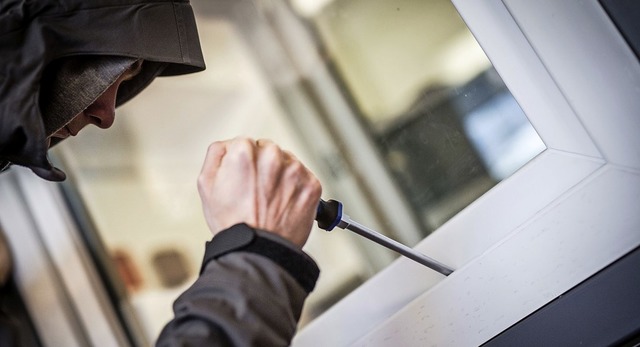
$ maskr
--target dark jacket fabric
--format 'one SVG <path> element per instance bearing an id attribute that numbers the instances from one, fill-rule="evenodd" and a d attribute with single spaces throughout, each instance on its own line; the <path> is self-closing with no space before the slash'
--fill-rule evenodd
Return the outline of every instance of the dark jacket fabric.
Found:
<path id="1" fill-rule="evenodd" d="M 313 289 L 321 271 L 312 259 L 296 246 L 272 233 L 253 229 L 245 224 L 239 224 L 220 233 L 208 244 L 200 278 L 174 302 L 174 318 L 165 326 L 156 343 L 156 347 L 191 346 L 267 346 L 271 347 L 289 346 L 295 333 L 305 299 Z M 244 231 L 252 235 L 247 240 Z M 211 250 L 218 255 L 210 256 Z"/>
<path id="2" fill-rule="evenodd" d="M 0 170 L 12 163 L 28 167 L 41 177 L 50 180 L 61 180 L 65 175 L 52 166 L 47 157 L 48 144 L 47 137 L 53 132 L 45 127 L 46 120 L 39 106 L 39 99 L 42 75 L 48 66 L 59 59 L 67 57 L 101 55 L 119 56 L 144 59 L 143 72 L 133 80 L 121 85 L 117 98 L 117 105 L 121 105 L 145 88 L 155 76 L 166 76 L 184 74 L 203 70 L 205 66 L 200 47 L 194 15 L 188 0 L 20 0 L 1 0 L 0 5 Z"/>

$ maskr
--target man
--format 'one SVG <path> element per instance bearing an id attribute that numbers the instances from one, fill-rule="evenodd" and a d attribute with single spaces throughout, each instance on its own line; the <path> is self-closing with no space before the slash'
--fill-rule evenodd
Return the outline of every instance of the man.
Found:
<path id="1" fill-rule="evenodd" d="M 70 0 L 43 1 L 3 0 L 0 4 L 0 160 L 2 168 L 11 163 L 28 167 L 41 177 L 50 180 L 59 181 L 64 179 L 64 174 L 51 165 L 46 154 L 48 147 L 58 142 L 56 138 L 46 140 L 79 114 L 119 78 L 125 70 L 143 60 L 139 73 L 117 87 L 116 106 L 121 105 L 141 91 L 157 76 L 168 76 L 201 71 L 205 66 L 201 51 L 194 17 L 188 0 L 168 0 L 153 1 L 141 0 L 94 0 L 90 1 Z"/>
<path id="2" fill-rule="evenodd" d="M 187 0 L 69 0 L 47 1 L 5 0 L 0 4 L 0 165 L 5 170 L 11 164 L 26 166 L 43 179 L 58 181 L 65 179 L 65 173 L 51 165 L 47 156 L 47 149 L 69 136 L 74 136 L 88 124 L 108 129 L 114 121 L 115 108 L 136 95 L 156 77 L 196 72 L 204 69 L 193 13 Z M 246 346 L 277 346 L 290 344 L 304 300 L 314 286 L 319 274 L 317 266 L 301 249 L 308 238 L 321 192 L 319 181 L 291 154 L 269 141 L 237 138 L 232 140 L 213 143 L 208 150 L 198 183 L 205 219 L 215 238 L 207 244 L 200 277 L 174 304 L 175 318 L 167 324 L 157 342 L 159 346 L 223 345 Z"/>

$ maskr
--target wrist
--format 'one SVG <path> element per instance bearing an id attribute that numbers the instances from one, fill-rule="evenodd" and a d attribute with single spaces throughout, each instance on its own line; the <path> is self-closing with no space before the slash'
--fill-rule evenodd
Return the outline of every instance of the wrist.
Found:
<path id="1" fill-rule="evenodd" d="M 244 223 L 240 223 L 220 232 L 206 245 L 205 255 L 200 273 L 204 272 L 206 265 L 210 262 L 232 253 L 243 252 L 258 254 L 276 263 L 293 277 L 308 292 L 312 291 L 319 276 L 319 269 L 314 261 L 294 243 L 276 234 L 252 228 Z"/>

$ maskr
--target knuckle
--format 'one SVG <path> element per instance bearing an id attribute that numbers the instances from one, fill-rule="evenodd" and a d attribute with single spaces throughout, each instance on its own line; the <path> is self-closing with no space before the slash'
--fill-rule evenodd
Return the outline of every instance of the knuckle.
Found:
<path id="1" fill-rule="evenodd" d="M 246 161 L 252 160 L 254 153 L 254 143 L 250 141 L 246 138 L 243 138 L 233 143 L 232 154 L 241 160 Z"/>
<path id="2" fill-rule="evenodd" d="M 253 139 L 247 136 L 239 136 L 235 138 L 235 140 L 236 142 L 241 143 L 245 145 L 251 145 L 251 146 L 255 145 L 256 141 Z"/>
<path id="3" fill-rule="evenodd" d="M 310 196 L 318 200 L 322 193 L 322 187 L 319 181 L 314 176 L 307 185 Z"/>
<path id="4" fill-rule="evenodd" d="M 300 186 L 301 193 L 307 200 L 315 201 L 319 199 L 322 193 L 322 187 L 318 179 L 313 176 L 307 176 Z"/>
<path id="5" fill-rule="evenodd" d="M 222 147 L 222 143 L 217 141 L 210 144 L 209 145 L 207 149 L 207 152 L 210 153 L 216 152 L 220 150 Z"/>
<path id="6" fill-rule="evenodd" d="M 242 137 L 243 138 L 238 138 L 235 142 L 236 147 L 241 149 L 243 150 L 247 150 L 253 146 L 253 142 L 251 142 L 248 138 Z"/>
<path id="7" fill-rule="evenodd" d="M 262 149 L 261 154 L 268 158 L 270 160 L 279 160 L 282 156 L 281 150 L 280 149 L 276 144 L 272 143 L 268 143 L 264 145 L 263 145 Z"/>
<path id="8" fill-rule="evenodd" d="M 297 176 L 304 174 L 306 171 L 306 169 L 302 163 L 298 161 L 292 161 L 289 165 L 290 168 L 293 173 Z"/>
<path id="9" fill-rule="evenodd" d="M 266 146 L 275 145 L 275 144 L 272 140 L 264 138 L 263 138 L 256 140 L 256 144 L 261 147 L 264 146 Z"/>

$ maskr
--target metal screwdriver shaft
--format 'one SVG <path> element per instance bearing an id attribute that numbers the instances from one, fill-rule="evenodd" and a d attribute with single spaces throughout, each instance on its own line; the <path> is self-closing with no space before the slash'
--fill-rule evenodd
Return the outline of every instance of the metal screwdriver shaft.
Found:
<path id="1" fill-rule="evenodd" d="M 325 201 L 321 200 L 318 207 L 316 218 L 319 227 L 325 230 L 330 231 L 337 227 L 350 230 L 368 239 L 397 252 L 404 256 L 430 268 L 446 276 L 452 273 L 452 269 L 441 263 L 414 250 L 409 247 L 383 235 L 356 222 L 351 220 L 349 216 L 343 213 L 342 204 L 341 202 L 334 200 Z"/>

